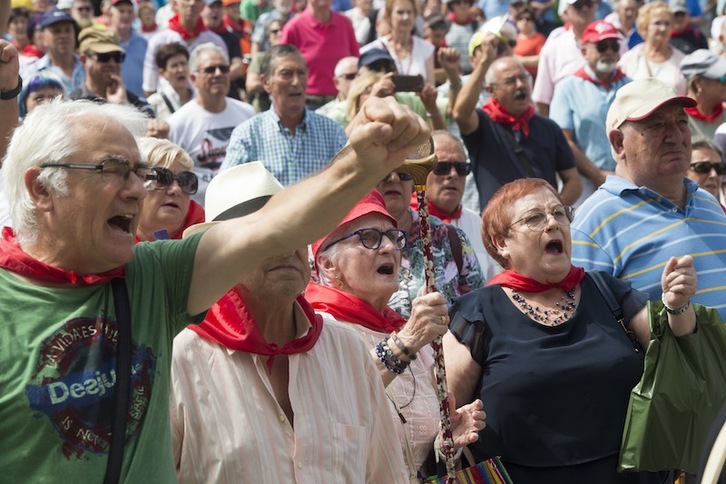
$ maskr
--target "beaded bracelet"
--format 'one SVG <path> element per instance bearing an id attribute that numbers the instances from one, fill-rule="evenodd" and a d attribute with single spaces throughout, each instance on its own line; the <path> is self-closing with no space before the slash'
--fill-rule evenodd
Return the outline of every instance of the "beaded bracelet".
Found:
<path id="1" fill-rule="evenodd" d="M 394 342 L 401 352 L 412 361 L 417 359 L 417 354 L 413 353 L 408 349 L 395 332 L 391 333 L 391 337 Z"/>
<path id="2" fill-rule="evenodd" d="M 376 354 L 387 369 L 396 374 L 402 374 L 408 366 L 409 362 L 403 362 L 394 356 L 389 347 L 385 338 L 374 347 Z"/>

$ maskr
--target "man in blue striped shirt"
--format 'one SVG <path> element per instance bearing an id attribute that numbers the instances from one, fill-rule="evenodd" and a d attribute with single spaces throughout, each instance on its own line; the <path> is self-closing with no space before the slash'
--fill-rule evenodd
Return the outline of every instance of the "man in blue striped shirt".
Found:
<path id="1" fill-rule="evenodd" d="M 272 107 L 267 111 L 259 114 L 236 127 L 232 134 L 221 170 L 253 161 L 261 161 L 265 166 L 283 185 L 287 186 L 324 168 L 328 163 L 347 142 L 346 134 L 342 127 L 330 118 L 316 114 L 305 107 L 307 80 L 307 67 L 304 59 L 296 47 L 284 44 L 271 47 L 262 63 L 261 80 L 272 101 Z"/>
<path id="2" fill-rule="evenodd" d="M 589 270 L 602 270 L 631 283 L 635 288 L 647 292 L 652 300 L 661 299 L 661 270 L 671 256 L 692 255 L 699 278 L 699 287 L 692 301 L 717 308 L 722 318 L 726 318 L 726 216 L 715 198 L 686 177 L 691 157 L 691 135 L 688 125 L 688 117 L 683 108 L 696 105 L 694 100 L 680 96 L 671 88 L 654 79 L 636 80 L 619 89 L 607 116 L 606 127 L 616 164 L 616 171 L 577 211 L 572 227 L 573 247 L 573 263 Z"/>

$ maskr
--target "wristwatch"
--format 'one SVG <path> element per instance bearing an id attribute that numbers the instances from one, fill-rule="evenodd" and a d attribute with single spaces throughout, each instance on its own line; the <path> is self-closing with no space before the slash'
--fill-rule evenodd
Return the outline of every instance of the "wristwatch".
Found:
<path id="1" fill-rule="evenodd" d="M 690 306 L 690 300 L 687 301 L 684 305 L 679 308 L 673 308 L 669 307 L 666 303 L 665 296 L 665 294 L 662 294 L 662 298 L 661 299 L 665 309 L 668 314 L 675 315 L 679 315 L 685 312 Z"/>
<path id="2" fill-rule="evenodd" d="M 18 84 L 16 88 L 12 90 L 8 91 L 0 91 L 0 100 L 9 100 L 13 99 L 17 97 L 21 91 L 23 87 L 23 83 L 22 78 L 18 75 Z"/>

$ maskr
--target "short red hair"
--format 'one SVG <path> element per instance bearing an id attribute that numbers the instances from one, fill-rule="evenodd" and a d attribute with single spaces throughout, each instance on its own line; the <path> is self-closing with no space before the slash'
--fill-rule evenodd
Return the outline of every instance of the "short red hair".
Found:
<path id="1" fill-rule="evenodd" d="M 498 252 L 493 242 L 495 236 L 508 237 L 513 222 L 511 208 L 516 201 L 542 188 L 550 190 L 562 204 L 566 205 L 555 188 L 546 180 L 539 178 L 522 178 L 508 183 L 503 186 L 491 197 L 482 214 L 481 234 L 484 245 L 488 253 L 503 267 L 507 270 L 508 262 Z"/>

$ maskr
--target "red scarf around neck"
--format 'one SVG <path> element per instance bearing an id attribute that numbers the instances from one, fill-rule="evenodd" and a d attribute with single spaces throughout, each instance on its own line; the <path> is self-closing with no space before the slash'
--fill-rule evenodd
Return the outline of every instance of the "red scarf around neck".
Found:
<path id="1" fill-rule="evenodd" d="M 475 17 L 470 16 L 463 20 L 459 20 L 453 12 L 449 12 L 446 17 L 449 20 L 459 25 L 463 25 L 463 26 L 472 24 L 476 21 Z"/>
<path id="2" fill-rule="evenodd" d="M 358 324 L 375 331 L 385 333 L 397 331 L 405 324 L 406 320 L 387 305 L 382 314 L 377 311 L 366 301 L 350 293 L 326 286 L 310 283 L 306 289 L 305 296 L 315 310 L 326 312 L 340 321 Z"/>
<path id="3" fill-rule="evenodd" d="M 526 139 L 529 135 L 529 121 L 535 114 L 534 105 L 530 104 L 523 114 L 518 118 L 506 111 L 498 101 L 491 97 L 483 107 L 483 110 L 487 113 L 494 122 L 511 125 L 514 131 L 520 130 Z"/>
<path id="4" fill-rule="evenodd" d="M 553 288 L 560 288 L 568 291 L 574 289 L 582 280 L 585 276 L 585 269 L 572 265 L 568 274 L 564 279 L 558 282 L 552 282 L 542 283 L 512 270 L 505 270 L 488 281 L 487 286 L 494 285 L 499 285 L 519 291 L 534 293 L 546 291 Z"/>
<path id="5" fill-rule="evenodd" d="M 721 117 L 724 111 L 724 106 L 719 102 L 715 107 L 713 113 L 707 115 L 702 113 L 697 106 L 684 108 L 686 113 L 693 118 L 706 123 L 714 123 L 714 121 L 720 120 Z"/>
<path id="6" fill-rule="evenodd" d="M 610 81 L 606 82 L 601 81 L 599 78 L 595 78 L 591 77 L 584 67 L 579 68 L 574 74 L 574 75 L 581 78 L 585 80 L 604 87 L 605 87 L 608 91 L 613 84 L 624 77 L 626 75 L 618 68 L 614 71 Z"/>
<path id="7" fill-rule="evenodd" d="M 91 274 L 81 275 L 74 271 L 68 271 L 49 265 L 34 258 L 25 252 L 16 241 L 14 231 L 9 227 L 3 227 L 0 242 L 0 267 L 25 277 L 49 283 L 89 285 L 104 284 L 115 278 L 123 278 L 125 273 L 123 266 L 100 274 Z"/>
<path id="8" fill-rule="evenodd" d="M 247 308 L 237 288 L 233 288 L 224 295 L 208 312 L 204 321 L 198 325 L 190 325 L 189 329 L 197 333 L 202 338 L 219 344 L 233 350 L 269 356 L 266 363 L 267 369 L 271 372 L 275 357 L 280 354 L 287 355 L 306 352 L 310 350 L 318 340 L 322 330 L 322 317 L 315 314 L 311 306 L 301 294 L 296 300 L 303 310 L 311 326 L 306 335 L 288 342 L 282 346 L 266 341 L 256 321 Z"/>
<path id="9" fill-rule="evenodd" d="M 427 201 L 427 205 L 429 214 L 438 218 L 445 223 L 450 224 L 453 220 L 457 220 L 461 217 L 463 209 L 461 203 L 457 208 L 451 215 L 447 214 L 440 210 L 434 205 L 429 201 Z M 414 192 L 411 197 L 410 202 L 410 207 L 414 210 L 418 210 L 418 201 L 417 194 Z"/>
<path id="10" fill-rule="evenodd" d="M 208 30 L 204 23 L 201 17 L 197 20 L 193 31 L 187 30 L 180 22 L 179 16 L 180 15 L 176 14 L 169 20 L 168 25 L 169 29 L 179 33 L 184 41 L 185 40 L 193 39 L 199 36 L 202 32 Z"/>
<path id="11" fill-rule="evenodd" d="M 149 26 L 147 26 L 143 24 L 141 26 L 141 32 L 145 33 L 149 33 L 156 32 L 158 26 L 155 21 Z"/>

